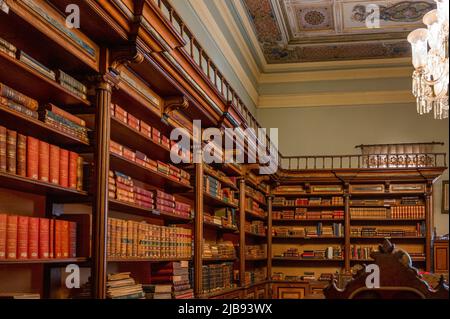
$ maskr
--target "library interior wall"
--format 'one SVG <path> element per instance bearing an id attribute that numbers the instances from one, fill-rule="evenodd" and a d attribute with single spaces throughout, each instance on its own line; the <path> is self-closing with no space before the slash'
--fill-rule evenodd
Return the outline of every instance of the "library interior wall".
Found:
<path id="1" fill-rule="evenodd" d="M 360 150 L 353 148 L 360 144 L 376 144 L 437 141 L 446 143 L 443 147 L 436 147 L 436 152 L 446 152 L 448 160 L 449 134 L 449 120 L 434 120 L 432 115 L 417 115 L 414 103 L 402 104 L 345 107 L 341 106 L 306 108 L 274 108 L 257 110 L 257 119 L 264 128 L 279 128 L 279 149 L 283 155 L 339 155 L 358 154 Z M 448 234 L 449 230 L 449 214 L 441 214 L 442 196 L 442 180 L 449 180 L 448 170 L 446 170 L 442 177 L 435 183 L 433 196 L 434 202 L 434 224 L 438 235 Z"/>

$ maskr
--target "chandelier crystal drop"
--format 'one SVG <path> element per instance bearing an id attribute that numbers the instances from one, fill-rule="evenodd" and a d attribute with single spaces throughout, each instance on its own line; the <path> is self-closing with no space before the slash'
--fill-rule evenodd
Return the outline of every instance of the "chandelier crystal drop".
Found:
<path id="1" fill-rule="evenodd" d="M 448 96 L 449 86 L 449 59 L 448 55 L 449 31 L 449 0 L 435 0 L 437 4 L 437 8 L 424 15 L 423 22 L 427 28 L 420 28 L 413 31 L 408 35 L 408 41 L 411 45 L 412 49 L 412 62 L 415 69 L 412 76 L 413 80 L 412 92 L 416 99 L 417 105 L 417 110 L 419 114 L 425 114 L 433 111 L 435 119 L 441 119 L 448 118 L 449 106 Z"/>

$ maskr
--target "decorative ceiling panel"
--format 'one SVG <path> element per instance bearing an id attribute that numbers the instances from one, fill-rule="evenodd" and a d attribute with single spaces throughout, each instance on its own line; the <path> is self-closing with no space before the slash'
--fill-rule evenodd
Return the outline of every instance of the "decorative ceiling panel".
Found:
<path id="1" fill-rule="evenodd" d="M 355 0 L 235 0 L 244 2 L 248 15 L 240 19 L 249 19 L 253 26 L 267 63 L 285 63 L 382 58 L 404 57 L 410 55 L 410 49 L 406 39 L 408 32 L 423 25 L 421 21 L 424 14 L 435 8 L 435 2 L 431 0 L 412 1 L 382 0 L 365 1 Z M 375 21 L 372 17 L 379 17 Z"/>

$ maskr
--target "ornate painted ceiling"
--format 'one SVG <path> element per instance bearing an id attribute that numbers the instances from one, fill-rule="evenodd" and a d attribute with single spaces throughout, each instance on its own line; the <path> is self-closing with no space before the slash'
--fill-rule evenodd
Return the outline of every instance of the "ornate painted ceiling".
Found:
<path id="1" fill-rule="evenodd" d="M 241 19 L 247 19 L 251 22 L 254 32 L 268 64 L 323 61 L 351 60 L 377 58 L 389 58 L 410 56 L 410 47 L 406 40 L 408 32 L 422 25 L 422 16 L 435 7 L 434 0 L 409 1 L 383 0 L 362 1 L 356 0 L 235 0 L 242 1 L 247 11 L 245 15 L 240 16 Z M 379 16 L 378 20 L 372 19 Z"/>

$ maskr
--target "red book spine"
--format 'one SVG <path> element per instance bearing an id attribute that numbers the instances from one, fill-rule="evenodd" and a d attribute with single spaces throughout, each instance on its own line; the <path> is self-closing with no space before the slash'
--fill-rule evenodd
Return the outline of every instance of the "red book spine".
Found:
<path id="1" fill-rule="evenodd" d="M 57 258 L 62 258 L 62 248 L 61 244 L 62 234 L 62 222 L 59 220 L 55 220 L 54 223 L 54 257 Z"/>
<path id="2" fill-rule="evenodd" d="M 27 163 L 26 155 L 27 139 L 26 135 L 18 134 L 17 141 L 17 174 L 24 177 L 26 176 L 26 161 Z"/>
<path id="3" fill-rule="evenodd" d="M 17 146 L 17 131 L 7 130 L 6 152 L 7 156 L 7 172 L 12 174 L 16 174 L 17 172 L 16 158 Z"/>
<path id="4" fill-rule="evenodd" d="M 49 159 L 50 161 L 49 152 L 49 144 L 43 141 L 39 141 L 39 161 L 38 168 L 39 176 L 39 180 L 46 182 L 50 181 L 49 180 Z"/>
<path id="5" fill-rule="evenodd" d="M 34 217 L 30 217 L 29 219 L 28 236 L 28 258 L 32 259 L 36 259 L 39 258 L 39 220 L 41 219 Z"/>
<path id="6" fill-rule="evenodd" d="M 6 259 L 6 252 L 7 224 L 7 215 L 5 214 L 0 214 L 0 260 L 2 259 Z"/>
<path id="7" fill-rule="evenodd" d="M 59 172 L 60 185 L 63 187 L 68 187 L 69 185 L 69 154 L 68 150 L 60 149 L 60 174 Z"/>
<path id="8" fill-rule="evenodd" d="M 7 170 L 6 149 L 6 145 L 7 131 L 5 127 L 1 126 L 0 127 L 0 173 L 1 171 L 5 172 Z"/>
<path id="9" fill-rule="evenodd" d="M 18 218 L 17 235 L 17 258 L 20 259 L 27 259 L 28 257 L 28 230 L 29 218 L 26 216 L 19 216 Z"/>
<path id="10" fill-rule="evenodd" d="M 76 222 L 69 222 L 69 258 L 74 258 L 78 255 L 76 253 L 77 247 L 77 226 Z"/>
<path id="11" fill-rule="evenodd" d="M 45 218 L 39 218 L 39 258 L 49 258 L 50 256 L 49 248 L 50 246 L 50 220 Z"/>
<path id="12" fill-rule="evenodd" d="M 49 220 L 49 258 L 53 258 L 55 257 L 54 248 L 55 230 L 55 223 L 54 219 L 50 219 L 52 220 Z"/>
<path id="13" fill-rule="evenodd" d="M 17 238 L 18 220 L 18 216 L 7 215 L 7 239 L 6 250 L 7 258 L 10 259 L 16 259 L 17 257 Z"/>
<path id="14" fill-rule="evenodd" d="M 70 246 L 69 248 L 70 243 L 69 236 L 70 236 L 69 229 L 69 222 L 67 221 L 61 221 L 61 244 L 62 258 L 69 258 L 69 254 Z"/>
<path id="15" fill-rule="evenodd" d="M 38 179 L 39 175 L 38 169 L 39 165 L 39 141 L 36 139 L 32 137 L 28 136 L 27 139 L 27 177 L 34 179 Z"/>
<path id="16" fill-rule="evenodd" d="M 77 179 L 78 163 L 78 159 L 79 155 L 78 154 L 74 152 L 70 152 L 69 155 L 69 187 L 75 189 L 77 188 Z"/>
<path id="17" fill-rule="evenodd" d="M 50 145 L 50 152 L 49 173 L 49 179 L 50 183 L 57 184 L 61 183 L 60 182 L 59 173 L 60 175 L 60 151 L 59 147 L 54 145 Z"/>

